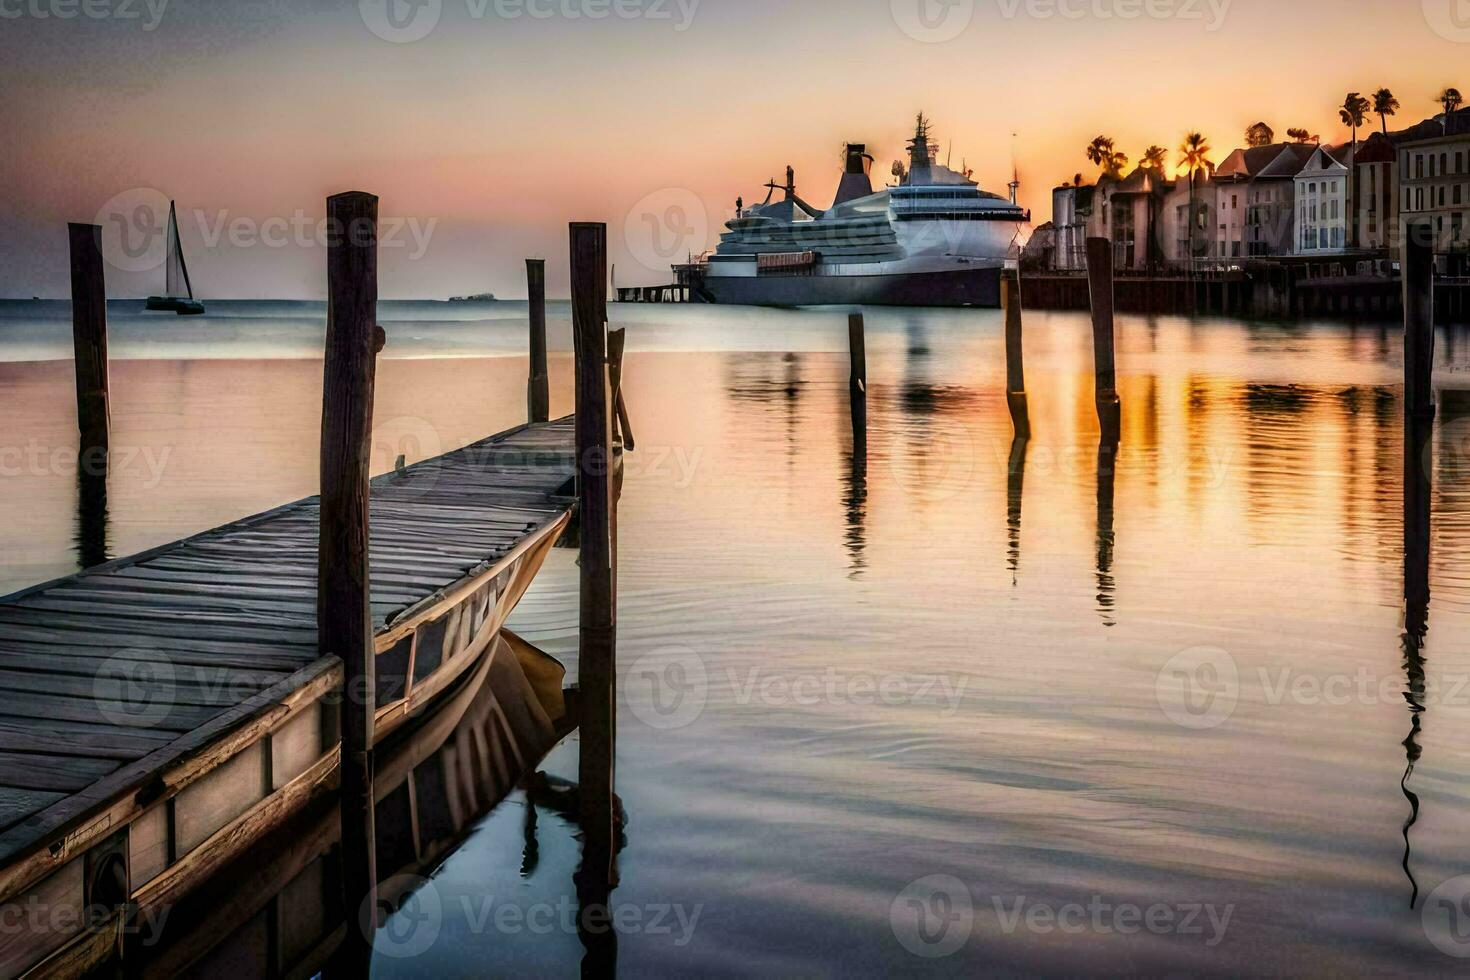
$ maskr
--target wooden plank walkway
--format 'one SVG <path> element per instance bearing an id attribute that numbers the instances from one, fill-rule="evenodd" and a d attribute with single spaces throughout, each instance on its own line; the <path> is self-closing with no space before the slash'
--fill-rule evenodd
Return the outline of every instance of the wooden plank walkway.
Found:
<path id="1" fill-rule="evenodd" d="M 319 501 L 310 498 L 0 599 L 0 825 L 0 865 L 9 861 L 195 751 L 271 705 L 281 692 L 308 683 L 323 670 L 315 621 Z M 575 463 L 574 430 L 571 418 L 514 429 L 374 481 L 371 495 L 371 596 L 375 630 L 380 638 L 416 612 L 443 600 L 444 590 L 491 567 L 567 515 Z"/>

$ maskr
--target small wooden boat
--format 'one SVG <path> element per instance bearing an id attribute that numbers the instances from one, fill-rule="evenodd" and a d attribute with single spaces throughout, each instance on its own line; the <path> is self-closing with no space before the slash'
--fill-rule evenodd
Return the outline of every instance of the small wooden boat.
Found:
<path id="1" fill-rule="evenodd" d="M 171 200 L 167 234 L 167 248 L 165 265 L 166 285 L 166 296 L 148 296 L 145 309 L 152 311 L 173 312 L 179 315 L 199 315 L 205 312 L 204 304 L 194 299 L 179 235 L 175 204 Z M 184 295 L 180 295 L 180 286 Z"/>
<path id="2" fill-rule="evenodd" d="M 0 932 L 0 975 L 71 976 L 105 963 L 142 911 L 176 904 L 337 781 L 343 675 L 341 660 L 316 650 L 312 588 L 318 520 L 314 498 L 15 594 L 0 604 L 0 649 L 9 660 L 47 654 L 56 667 L 7 710 L 27 715 L 0 727 L 5 749 L 33 748 L 34 765 L 0 764 L 0 819 L 0 904 L 57 912 L 27 928 Z M 478 674 L 507 670 L 495 693 L 504 738 L 495 747 L 517 757 L 500 767 L 507 780 L 561 736 L 560 669 L 518 649 L 501 628 L 569 523 L 574 500 L 563 493 L 575 471 L 573 419 L 515 429 L 374 481 L 372 495 L 376 740 L 379 745 L 427 724 Z M 95 775 L 60 785 L 77 766 Z M 504 728 L 519 713 L 539 721 Z M 511 695 L 530 682 L 537 694 Z"/>

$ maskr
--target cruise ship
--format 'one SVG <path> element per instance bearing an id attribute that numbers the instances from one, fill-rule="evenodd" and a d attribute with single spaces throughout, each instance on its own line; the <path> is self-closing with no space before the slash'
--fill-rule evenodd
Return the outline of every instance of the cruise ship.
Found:
<path id="1" fill-rule="evenodd" d="M 957 171 L 937 162 L 937 146 L 931 142 L 928 121 L 920 114 L 909 150 L 908 170 L 895 166 L 898 183 L 875 192 L 871 180 L 872 157 L 863 144 L 847 144 L 845 170 L 831 208 L 814 209 L 797 194 L 793 170 L 787 167 L 785 185 L 770 181 L 765 202 L 748 208 L 741 199 L 715 250 L 676 270 L 681 283 L 689 286 L 691 299 L 708 303 L 777 306 L 848 304 L 923 306 L 999 306 L 999 272 L 1017 256 L 1029 233 L 1030 214 L 1016 203 L 1017 182 L 1011 182 L 1009 198 L 982 190 L 967 170 Z"/>

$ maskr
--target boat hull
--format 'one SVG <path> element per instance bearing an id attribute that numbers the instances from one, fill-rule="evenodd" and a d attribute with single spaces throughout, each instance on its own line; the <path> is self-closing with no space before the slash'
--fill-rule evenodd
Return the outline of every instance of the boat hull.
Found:
<path id="1" fill-rule="evenodd" d="M 149 311 L 164 312 L 173 312 L 179 315 L 202 315 L 205 311 L 203 304 L 194 300 L 171 297 L 149 296 L 146 301 L 145 309 Z"/>
<path id="2" fill-rule="evenodd" d="M 697 289 L 691 289 L 691 299 L 702 302 L 720 304 L 788 307 L 822 305 L 922 306 L 939 307 L 998 307 L 1000 303 L 1000 267 L 993 266 L 939 271 L 861 275 L 811 275 L 705 276 Z"/>

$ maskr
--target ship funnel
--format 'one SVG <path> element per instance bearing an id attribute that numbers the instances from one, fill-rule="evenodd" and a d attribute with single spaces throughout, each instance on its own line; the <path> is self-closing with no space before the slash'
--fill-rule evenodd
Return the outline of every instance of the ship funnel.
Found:
<path id="1" fill-rule="evenodd" d="M 848 143 L 845 150 L 846 166 L 833 205 L 835 207 L 848 201 L 871 195 L 873 191 L 869 174 L 873 157 L 866 153 L 865 144 L 857 143 Z"/>

